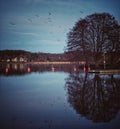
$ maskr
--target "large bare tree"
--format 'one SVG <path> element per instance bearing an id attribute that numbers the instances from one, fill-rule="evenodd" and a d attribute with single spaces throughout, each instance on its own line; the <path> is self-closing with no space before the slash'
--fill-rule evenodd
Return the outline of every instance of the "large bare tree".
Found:
<path id="1" fill-rule="evenodd" d="M 98 65 L 100 59 L 103 54 L 103 53 L 116 51 L 120 51 L 120 27 L 118 23 L 113 16 L 108 13 L 95 13 L 84 18 L 86 19 L 81 19 L 77 22 L 73 28 L 68 34 L 67 50 L 70 52 L 71 51 L 82 51 L 86 60 L 86 63 L 88 63 L 88 58 L 90 58 L 90 55 L 96 65 Z M 89 54 L 90 52 L 91 54 L 91 55 Z"/>

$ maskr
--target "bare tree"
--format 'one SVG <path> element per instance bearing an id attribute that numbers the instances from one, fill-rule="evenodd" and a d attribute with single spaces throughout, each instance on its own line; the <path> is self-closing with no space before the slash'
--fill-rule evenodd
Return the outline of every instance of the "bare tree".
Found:
<path id="1" fill-rule="evenodd" d="M 90 58 L 90 54 L 89 56 L 88 53 L 91 52 L 91 56 L 97 66 L 98 64 L 100 59 L 103 53 L 112 50 L 120 50 L 120 49 L 118 49 L 118 46 L 120 42 L 119 40 L 120 36 L 120 32 L 118 28 L 120 28 L 117 22 L 113 16 L 107 13 L 96 13 L 91 15 L 90 15 L 85 18 L 86 19 L 81 19 L 77 22 L 73 28 L 68 34 L 67 50 L 70 51 L 77 51 L 75 50 L 83 51 L 86 62 L 88 62 L 88 58 Z"/>
<path id="2" fill-rule="evenodd" d="M 78 53 L 80 52 L 78 51 L 83 52 L 84 56 L 84 57 L 87 63 L 87 56 L 86 51 L 88 50 L 87 45 L 86 39 L 86 35 L 87 21 L 84 19 L 79 19 L 81 20 L 77 22 L 73 28 L 68 34 L 67 37 L 68 35 L 68 40 L 67 49 L 70 53 L 71 52 L 77 51 L 76 55 L 80 58 L 80 54 L 79 57 L 77 54 Z"/>

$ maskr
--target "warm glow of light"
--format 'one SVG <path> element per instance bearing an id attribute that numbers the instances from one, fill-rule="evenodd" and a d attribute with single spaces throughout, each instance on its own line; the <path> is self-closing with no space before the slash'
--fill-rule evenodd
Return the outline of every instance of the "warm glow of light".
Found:
<path id="1" fill-rule="evenodd" d="M 90 67 L 88 67 L 88 71 L 90 71 Z"/>
<path id="2" fill-rule="evenodd" d="M 52 65 L 51 70 L 53 73 L 55 70 L 55 69 Z"/>
<path id="3" fill-rule="evenodd" d="M 75 68 L 74 66 L 74 72 L 78 71 L 77 70 L 76 66 Z"/>
<path id="4" fill-rule="evenodd" d="M 9 70 L 6 66 L 5 71 L 7 74 L 9 71 Z"/>
<path id="5" fill-rule="evenodd" d="M 30 72 L 31 70 L 29 66 L 27 69 L 27 72 Z"/>
<path id="6" fill-rule="evenodd" d="M 86 70 L 85 65 L 83 69 L 85 73 Z"/>

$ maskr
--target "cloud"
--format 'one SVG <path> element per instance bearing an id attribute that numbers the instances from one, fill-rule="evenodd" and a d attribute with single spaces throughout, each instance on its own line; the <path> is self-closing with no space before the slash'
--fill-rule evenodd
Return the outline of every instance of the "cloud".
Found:
<path id="1" fill-rule="evenodd" d="M 11 31 L 11 33 L 14 33 L 20 35 L 26 36 L 30 36 L 39 37 L 41 35 L 39 33 L 29 32 L 23 32 L 15 31 Z"/>
<path id="2" fill-rule="evenodd" d="M 54 4 L 61 5 L 68 5 L 66 6 L 76 4 L 76 1 L 78 4 L 78 0 L 73 0 L 75 1 L 71 0 L 23 0 L 22 3 L 24 1 L 25 4 L 36 4 L 34 5 L 41 4 L 50 4 L 54 5 L 52 4 L 56 5 Z"/>
<path id="3" fill-rule="evenodd" d="M 24 35 L 35 36 L 39 36 L 39 34 L 38 33 L 26 32 L 19 32 L 19 34 Z"/>
<path id="4" fill-rule="evenodd" d="M 23 0 L 25 4 L 39 4 L 51 2 L 51 0 Z"/>

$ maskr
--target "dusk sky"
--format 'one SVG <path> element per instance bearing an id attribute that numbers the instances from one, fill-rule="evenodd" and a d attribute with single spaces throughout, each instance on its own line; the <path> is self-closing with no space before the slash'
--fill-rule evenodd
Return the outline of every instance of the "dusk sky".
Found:
<path id="1" fill-rule="evenodd" d="M 8 49 L 17 50 L 19 49 L 34 52 L 40 52 L 59 53 L 63 53 L 66 46 L 67 38 L 67 34 L 77 21 L 81 18 L 83 18 L 90 14 L 97 13 L 107 12 L 111 14 L 115 17 L 119 24 L 120 24 L 120 1 L 118 0 L 0 0 L 0 50 Z"/>

